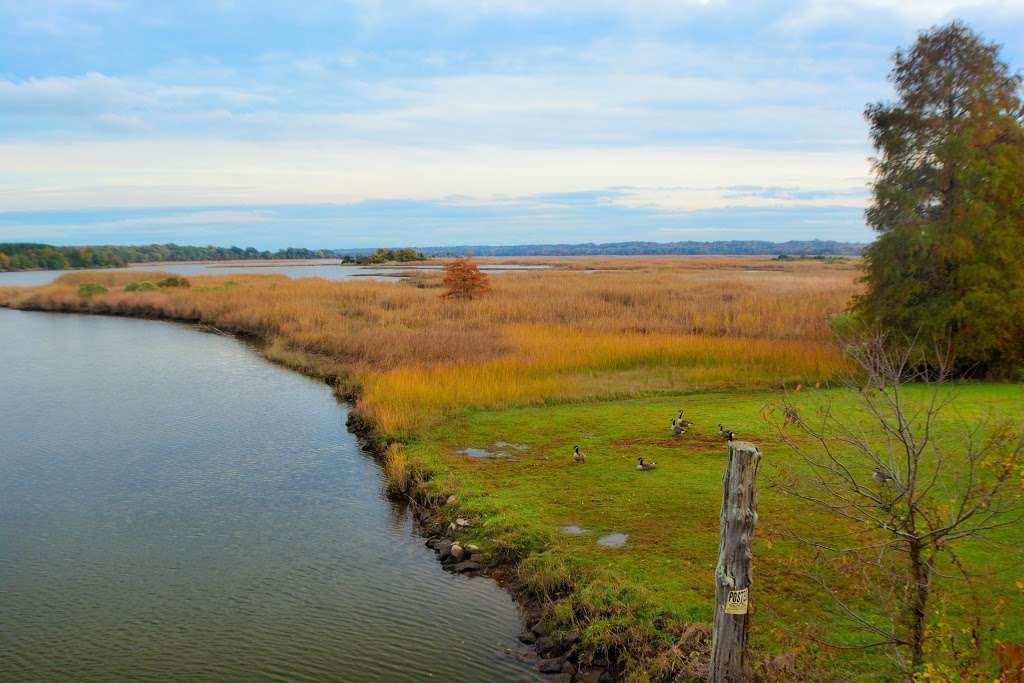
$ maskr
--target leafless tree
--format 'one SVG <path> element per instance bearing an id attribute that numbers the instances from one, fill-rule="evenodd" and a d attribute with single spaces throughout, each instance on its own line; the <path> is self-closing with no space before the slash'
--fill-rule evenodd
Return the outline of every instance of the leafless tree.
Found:
<path id="1" fill-rule="evenodd" d="M 1020 478 L 1024 440 L 1006 423 L 983 419 L 971 422 L 954 414 L 955 383 L 951 382 L 949 349 L 939 348 L 921 354 L 922 345 L 912 338 L 896 345 L 882 333 L 869 333 L 844 346 L 859 372 L 846 386 L 856 395 L 856 408 L 839 408 L 836 401 L 826 399 L 814 410 L 800 410 L 794 396 L 788 393 L 781 406 L 769 410 L 769 417 L 784 442 L 797 453 L 805 466 L 789 471 L 778 483 L 783 490 L 847 522 L 830 540 L 823 529 L 818 539 L 800 538 L 814 547 L 818 561 L 814 577 L 831 596 L 840 611 L 869 636 L 859 647 L 887 646 L 901 669 L 909 675 L 924 665 L 934 577 L 945 571 L 969 580 L 969 572 L 957 554 L 963 541 L 1021 520 Z M 883 601 L 881 608 L 865 609 L 866 592 Z M 839 581 L 868 591 L 839 590 Z M 950 428 L 960 433 L 951 439 Z"/>

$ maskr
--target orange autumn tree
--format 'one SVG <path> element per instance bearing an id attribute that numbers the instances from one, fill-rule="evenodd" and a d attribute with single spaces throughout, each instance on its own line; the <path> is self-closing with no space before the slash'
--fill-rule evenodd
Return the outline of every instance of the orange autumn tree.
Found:
<path id="1" fill-rule="evenodd" d="M 489 276 L 484 273 L 467 256 L 455 260 L 445 265 L 445 275 L 443 284 L 447 290 L 442 296 L 446 298 L 453 298 L 469 300 L 489 292 L 491 288 Z"/>

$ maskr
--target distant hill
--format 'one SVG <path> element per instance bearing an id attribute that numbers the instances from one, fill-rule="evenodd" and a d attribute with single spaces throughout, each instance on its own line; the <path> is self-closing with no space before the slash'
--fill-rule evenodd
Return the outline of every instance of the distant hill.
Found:
<path id="1" fill-rule="evenodd" d="M 760 241 L 721 241 L 703 242 L 693 241 L 660 243 L 636 241 L 611 243 L 553 244 L 548 245 L 542 244 L 503 246 L 473 245 L 419 248 L 420 252 L 433 256 L 446 256 L 470 254 L 477 256 L 589 256 L 612 255 L 731 255 L 852 256 L 860 254 L 866 244 L 818 240 L 780 242 Z"/>

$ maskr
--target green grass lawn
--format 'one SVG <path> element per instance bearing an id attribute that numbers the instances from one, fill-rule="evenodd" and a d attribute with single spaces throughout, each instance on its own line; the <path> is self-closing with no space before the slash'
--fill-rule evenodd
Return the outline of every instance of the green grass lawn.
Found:
<path id="1" fill-rule="evenodd" d="M 763 416 L 763 407 L 778 400 L 778 394 L 762 391 L 689 394 L 460 413 L 408 446 L 409 457 L 442 474 L 436 485 L 463 490 L 462 510 L 499 520 L 528 538 L 544 539 L 550 554 L 569 560 L 572 565 L 642 589 L 659 608 L 686 621 L 711 622 L 713 602 L 713 571 L 717 554 L 722 481 L 728 449 L 716 430 L 719 421 L 760 447 L 764 455 L 759 476 L 759 519 L 754 556 L 754 644 L 762 654 L 808 649 L 807 633 L 843 642 L 858 642 L 858 638 L 818 586 L 801 578 L 798 568 L 809 559 L 805 548 L 784 537 L 781 531 L 792 528 L 806 534 L 845 534 L 843 524 L 777 490 L 771 483 L 787 466 L 801 467 L 798 459 L 779 439 Z M 1024 579 L 1024 527 L 998 530 L 991 543 L 971 541 L 962 555 L 969 567 L 986 575 L 978 582 L 984 605 L 999 640 L 1024 641 L 1024 593 L 1014 583 Z M 946 410 L 939 438 L 945 446 L 956 447 L 956 420 L 992 416 L 1020 420 L 1024 411 L 1024 384 L 972 384 L 957 386 L 958 400 Z M 816 657 L 827 669 L 870 680 L 890 666 L 882 653 L 814 648 Z M 854 395 L 837 390 L 798 393 L 802 411 L 830 398 L 838 409 L 857 413 Z M 962 606 L 963 586 L 941 579 L 937 595 L 949 597 L 953 619 Z M 696 424 L 686 435 L 673 436 L 668 422 L 682 407 Z M 507 452 L 510 458 L 468 458 L 457 452 L 468 447 Z M 624 548 L 604 547 L 596 539 L 612 531 L 629 535 Z M 573 464 L 570 451 L 577 443 L 588 457 L 584 465 Z M 636 471 L 637 457 L 658 462 L 655 472 Z M 587 530 L 572 536 L 559 529 L 574 524 Z M 524 444 L 526 449 L 494 446 L 498 442 Z"/>

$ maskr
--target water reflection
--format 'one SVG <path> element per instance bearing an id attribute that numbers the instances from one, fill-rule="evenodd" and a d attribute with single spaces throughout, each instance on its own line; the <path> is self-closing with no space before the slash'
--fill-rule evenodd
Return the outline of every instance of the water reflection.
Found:
<path id="1" fill-rule="evenodd" d="M 118 272 L 137 271 L 143 279 L 147 270 L 173 273 L 186 276 L 240 274 L 282 274 L 294 278 L 318 277 L 333 280 L 342 280 L 365 277 L 381 281 L 393 281 L 400 276 L 419 271 L 435 271 L 443 269 L 440 263 L 401 267 L 377 267 L 344 265 L 336 261 L 297 261 L 284 264 L 178 263 L 142 264 L 123 269 L 111 269 Z M 50 283 L 61 275 L 72 271 L 21 271 L 0 273 L 0 286 L 36 286 Z M 482 265 L 481 269 L 488 272 L 505 272 L 521 270 L 546 269 L 545 265 Z"/>
<path id="2" fill-rule="evenodd" d="M 528 681 L 540 678 L 514 638 L 522 626 L 513 602 L 490 581 L 446 574 L 414 533 L 408 513 L 382 496 L 380 470 L 345 429 L 346 410 L 325 386 L 265 362 L 238 341 L 167 323 L 115 318 L 0 311 L 0 536 L 0 681 L 157 680 Z"/>

